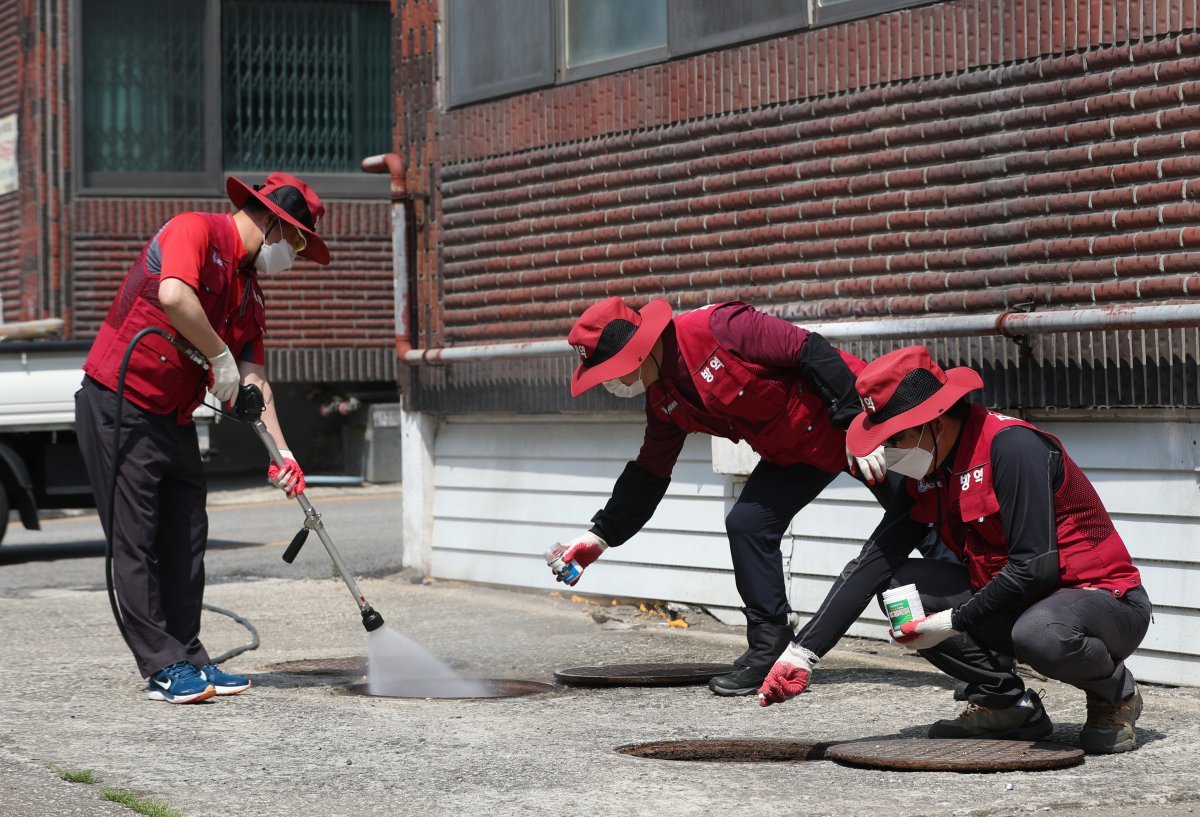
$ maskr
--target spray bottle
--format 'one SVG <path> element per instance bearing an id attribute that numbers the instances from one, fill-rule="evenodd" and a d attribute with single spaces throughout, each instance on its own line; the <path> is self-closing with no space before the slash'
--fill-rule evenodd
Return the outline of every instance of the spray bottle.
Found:
<path id="1" fill-rule="evenodd" d="M 564 583 L 570 585 L 576 582 L 583 573 L 583 569 L 575 559 L 567 563 L 561 558 L 567 547 L 561 543 L 556 544 L 543 554 L 547 564 L 555 574 L 561 578 Z"/>

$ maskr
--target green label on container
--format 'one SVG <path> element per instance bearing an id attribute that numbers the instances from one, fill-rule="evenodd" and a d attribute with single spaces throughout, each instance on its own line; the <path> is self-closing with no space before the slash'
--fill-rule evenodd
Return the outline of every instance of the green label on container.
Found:
<path id="1" fill-rule="evenodd" d="M 898 632 L 900 627 L 905 623 L 914 620 L 911 610 L 909 601 L 906 599 L 886 603 L 886 610 L 892 625 L 892 630 Z"/>

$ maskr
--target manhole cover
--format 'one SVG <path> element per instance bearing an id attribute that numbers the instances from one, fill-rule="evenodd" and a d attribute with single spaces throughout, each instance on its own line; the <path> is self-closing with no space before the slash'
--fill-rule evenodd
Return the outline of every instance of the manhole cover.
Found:
<path id="1" fill-rule="evenodd" d="M 1081 749 L 1048 742 L 1014 741 L 989 739 L 924 739 L 871 739 L 830 745 L 824 754 L 827 758 L 847 765 L 890 770 L 974 772 L 1030 771 L 1065 768 L 1083 763 L 1084 755 Z"/>
<path id="2" fill-rule="evenodd" d="M 447 688 L 445 681 L 429 682 L 412 681 L 404 683 L 401 687 L 389 690 L 390 694 L 384 695 L 372 695 L 366 683 L 353 684 L 347 688 L 347 693 L 369 697 L 394 698 L 432 698 L 461 699 L 517 697 L 551 692 L 556 689 L 555 685 L 534 681 L 495 679 L 458 679 L 454 684 L 462 684 L 459 688 Z"/>
<path id="3" fill-rule="evenodd" d="M 714 677 L 732 672 L 735 668 L 729 664 L 697 663 L 646 663 L 642 664 L 621 664 L 580 667 L 556 670 L 553 676 L 561 683 L 577 686 L 662 686 L 704 684 Z"/>
<path id="4" fill-rule="evenodd" d="M 709 740 L 693 740 L 663 741 L 635 744 L 618 747 L 616 751 L 630 756 L 660 760 L 689 761 L 763 763 L 796 762 L 821 759 L 824 744 L 808 741 L 757 739 L 713 739 Z"/>
<path id="5" fill-rule="evenodd" d="M 308 659 L 277 663 L 268 665 L 266 669 L 277 672 L 300 675 L 365 675 L 367 668 L 366 658 L 360 657 Z"/>

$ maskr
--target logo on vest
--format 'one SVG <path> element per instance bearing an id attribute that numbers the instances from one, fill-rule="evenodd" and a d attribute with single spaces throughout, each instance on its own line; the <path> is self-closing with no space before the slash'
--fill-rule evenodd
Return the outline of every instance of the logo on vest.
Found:
<path id="1" fill-rule="evenodd" d="M 677 400 L 673 400 L 669 403 L 661 406 L 662 411 L 669 416 L 673 411 L 679 405 Z"/>
<path id="2" fill-rule="evenodd" d="M 942 487 L 942 483 L 940 479 L 926 480 L 928 479 L 920 479 L 917 483 L 917 487 L 918 493 L 922 493 Z"/>
<path id="3" fill-rule="evenodd" d="M 719 370 L 724 367 L 722 362 L 714 355 L 708 362 L 707 366 L 700 372 L 702 378 L 708 383 L 712 383 L 715 378 L 714 372 Z"/>
<path id="4" fill-rule="evenodd" d="M 215 264 L 218 268 L 224 269 L 225 263 L 223 259 L 220 255 L 218 251 L 214 249 L 212 254 L 211 263 Z"/>
<path id="5" fill-rule="evenodd" d="M 960 487 L 963 492 L 967 491 L 973 483 L 982 485 L 984 473 L 984 468 L 980 467 L 969 471 L 965 472 L 960 475 Z"/>

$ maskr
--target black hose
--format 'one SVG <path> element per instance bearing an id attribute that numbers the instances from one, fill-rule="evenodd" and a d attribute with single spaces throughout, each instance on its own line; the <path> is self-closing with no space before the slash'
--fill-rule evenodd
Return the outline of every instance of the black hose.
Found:
<path id="1" fill-rule="evenodd" d="M 121 418 L 126 375 L 131 356 L 137 344 L 148 334 L 158 334 L 174 345 L 177 341 L 170 333 L 160 327 L 151 326 L 142 329 L 133 337 L 126 349 L 119 370 L 113 419 L 113 438 L 106 522 L 104 526 L 106 543 L 105 554 L 106 587 L 113 615 L 123 639 L 132 650 L 115 591 L 115 581 L 113 569 L 113 538 L 115 503 L 118 475 L 118 458 L 120 447 Z M 251 631 L 252 643 L 232 649 L 211 660 L 215 665 L 244 652 L 256 649 L 260 643 L 258 632 L 251 622 L 231 611 L 204 603 L 201 607 L 230 617 Z M 222 413 L 237 419 L 236 415 L 217 409 Z"/>

